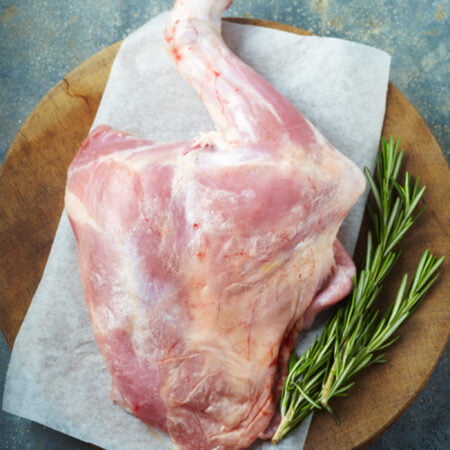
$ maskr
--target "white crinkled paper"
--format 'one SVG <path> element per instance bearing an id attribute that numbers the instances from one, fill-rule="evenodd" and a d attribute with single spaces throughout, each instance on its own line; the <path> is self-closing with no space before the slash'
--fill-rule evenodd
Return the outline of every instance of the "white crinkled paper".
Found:
<path id="1" fill-rule="evenodd" d="M 80 439 L 108 449 L 154 449 L 171 448 L 170 440 L 162 433 L 149 429 L 110 400 L 110 379 L 93 338 L 79 278 L 74 239 L 67 217 L 63 214 L 44 274 L 15 343 L 8 371 L 3 404 L 5 411 L 30 419 Z M 384 115 L 390 59 L 386 53 L 367 46 L 337 39 L 299 36 L 285 32 L 252 26 L 224 23 L 224 39 L 234 51 L 267 79 L 318 127 L 331 142 L 360 166 L 373 167 Z M 196 94 L 176 72 L 164 49 L 163 28 L 167 15 L 162 13 L 125 39 L 117 56 L 93 127 L 103 123 L 141 137 L 159 141 L 171 141 L 192 138 L 200 131 L 212 129 L 212 122 Z M 352 253 L 356 241 L 365 202 L 364 197 L 351 212 L 340 234 L 346 248 Z M 306 437 L 309 421 L 276 448 L 281 449 L 300 448 Z M 311 340 L 314 331 L 302 334 L 301 346 Z M 258 444 L 254 448 L 271 448 L 270 443 Z"/>

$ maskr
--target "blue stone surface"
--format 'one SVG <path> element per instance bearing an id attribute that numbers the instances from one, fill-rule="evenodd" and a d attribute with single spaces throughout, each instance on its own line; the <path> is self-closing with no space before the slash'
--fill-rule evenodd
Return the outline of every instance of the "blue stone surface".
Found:
<path id="1" fill-rule="evenodd" d="M 391 81 L 405 94 L 427 123 L 450 162 L 450 0 L 240 0 L 236 0 L 226 15 L 279 21 L 309 30 L 318 35 L 340 37 L 372 45 L 387 51 L 392 55 Z M 0 162 L 23 122 L 39 101 L 62 77 L 94 53 L 123 38 L 150 18 L 171 7 L 173 0 L 73 0 L 69 2 L 54 0 L 39 1 L 15 0 L 9 1 L 1 0 L 0 8 Z M 394 425 L 371 445 L 369 449 L 450 449 L 450 428 L 449 349 L 447 348 L 428 384 L 413 404 Z M 0 449 L 89 449 L 87 445 L 35 423 L 0 412 Z M 0 335 L 0 399 L 10 352 Z"/>

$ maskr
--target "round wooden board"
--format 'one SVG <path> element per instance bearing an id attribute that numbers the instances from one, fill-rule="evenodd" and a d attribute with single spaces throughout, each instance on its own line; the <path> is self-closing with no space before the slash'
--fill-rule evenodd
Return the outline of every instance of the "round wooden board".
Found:
<path id="1" fill-rule="evenodd" d="M 448 340 L 450 324 L 450 312 L 447 296 L 449 289 L 450 210 L 447 205 L 450 197 L 450 176 L 447 162 L 425 123 L 405 97 L 390 83 L 383 136 L 402 136 L 402 147 L 406 153 L 406 168 L 413 174 L 420 174 L 422 181 L 428 188 L 425 198 L 427 210 L 404 243 L 405 250 L 398 272 L 399 276 L 387 286 L 387 292 L 393 290 L 401 274 L 412 270 L 424 248 L 429 248 L 438 254 L 448 256 L 440 280 L 411 320 L 400 330 L 401 340 L 387 354 L 389 361 L 386 365 L 373 367 L 359 376 L 350 400 L 336 400 L 333 405 L 342 422 L 339 427 L 327 413 L 315 414 L 306 443 L 306 449 L 344 449 L 364 446 L 379 435 L 405 410 L 425 384 L 433 370 Z M 0 281 L 2 288 L 0 303 L 0 325 L 8 344 L 12 346 L 42 274 L 63 207 L 63 199 L 67 168 L 78 147 L 87 134 L 99 105 L 112 63 L 121 43 L 117 43 L 103 50 L 86 61 L 61 80 L 41 101 L 26 121 L 11 145 L 0 171 L 0 240 L 2 247 L 0 255 Z M 263 26 L 301 34 L 311 34 L 294 27 L 266 21 L 247 19 L 231 19 L 236 22 Z"/>

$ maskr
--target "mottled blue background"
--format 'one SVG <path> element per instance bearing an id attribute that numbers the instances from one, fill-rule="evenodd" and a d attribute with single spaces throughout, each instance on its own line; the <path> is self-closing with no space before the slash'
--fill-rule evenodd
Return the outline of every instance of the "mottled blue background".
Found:
<path id="1" fill-rule="evenodd" d="M 406 95 L 427 123 L 449 161 L 450 157 L 450 131 L 449 127 L 450 107 L 450 0 L 432 1 L 422 0 L 236 0 L 226 15 L 274 20 L 307 29 L 319 35 L 345 38 L 372 45 L 387 51 L 392 55 L 391 81 Z M 150 18 L 172 6 L 172 0 L 73 0 L 69 2 L 53 0 L 21 0 L 8 2 L 0 0 L 0 162 L 23 122 L 46 92 L 72 69 L 96 52 L 123 38 Z M 450 424 L 449 354 L 447 350 L 426 387 L 414 403 L 392 427 L 369 448 L 374 449 L 450 449 Z M 0 449 L 82 449 L 91 447 L 41 426 L 5 413 L 0 413 Z M 0 335 L 0 398 L 9 356 L 9 350 Z"/>

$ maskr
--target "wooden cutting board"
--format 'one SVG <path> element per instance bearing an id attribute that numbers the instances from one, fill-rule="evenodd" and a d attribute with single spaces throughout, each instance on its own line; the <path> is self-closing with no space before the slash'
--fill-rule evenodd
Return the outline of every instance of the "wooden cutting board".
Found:
<path id="1" fill-rule="evenodd" d="M 350 399 L 336 400 L 333 405 L 342 422 L 339 427 L 329 415 L 322 413 L 315 414 L 307 439 L 306 449 L 343 449 L 363 446 L 376 438 L 405 410 L 425 384 L 433 370 L 448 340 L 450 325 L 450 308 L 447 299 L 450 286 L 449 268 L 450 258 L 450 210 L 447 205 L 450 197 L 450 175 L 448 165 L 438 145 L 424 122 L 410 103 L 394 86 L 390 83 L 383 133 L 384 137 L 402 137 L 402 146 L 406 153 L 406 168 L 413 174 L 420 174 L 422 181 L 428 188 L 425 198 L 427 209 L 404 243 L 405 252 L 398 269 L 398 276 L 388 284 L 386 293 L 392 292 L 404 271 L 411 271 L 423 250 L 429 248 L 437 254 L 448 256 L 440 279 L 418 311 L 400 331 L 401 339 L 387 354 L 389 360 L 387 364 L 370 368 L 358 377 Z M 117 43 L 96 54 L 63 78 L 41 101 L 25 122 L 12 144 L 0 170 L 0 281 L 1 285 L 0 310 L 0 325 L 7 342 L 11 348 L 42 274 L 62 210 L 66 170 L 78 147 L 87 134 L 99 105 L 112 63 L 121 44 Z M 231 19 L 236 22 L 263 26 L 300 34 L 311 34 L 294 27 L 266 21 L 246 19 Z"/>

